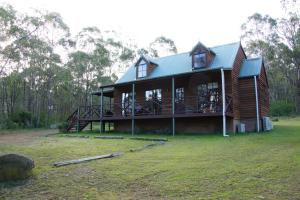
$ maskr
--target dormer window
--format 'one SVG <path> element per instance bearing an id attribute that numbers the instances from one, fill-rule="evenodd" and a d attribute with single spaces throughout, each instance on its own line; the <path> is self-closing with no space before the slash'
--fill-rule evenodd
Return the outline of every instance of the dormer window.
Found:
<path id="1" fill-rule="evenodd" d="M 150 76 L 152 71 L 158 66 L 152 59 L 147 56 L 144 56 L 142 55 L 135 64 L 136 79 L 140 79 L 145 77 L 149 77 Z"/>
<path id="2" fill-rule="evenodd" d="M 193 67 L 196 68 L 201 68 L 206 67 L 207 63 L 206 58 L 206 53 L 197 53 L 199 54 L 194 54 L 193 57 L 194 62 L 193 63 Z"/>
<path id="3" fill-rule="evenodd" d="M 142 78 L 146 76 L 147 74 L 147 63 L 146 62 L 142 60 L 138 66 L 138 78 Z"/>
<path id="4" fill-rule="evenodd" d="M 198 42 L 198 44 L 194 47 L 190 53 L 190 54 L 192 61 L 192 68 L 194 69 L 198 69 L 208 67 L 214 58 L 216 54 L 210 49 L 206 47 L 200 42 Z"/>

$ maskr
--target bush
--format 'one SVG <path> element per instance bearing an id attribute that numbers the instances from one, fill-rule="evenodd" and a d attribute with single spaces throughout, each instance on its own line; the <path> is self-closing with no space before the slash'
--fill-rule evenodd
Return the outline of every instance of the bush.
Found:
<path id="1" fill-rule="evenodd" d="M 270 112 L 271 116 L 289 116 L 295 114 L 295 105 L 293 103 L 282 101 L 278 101 L 271 103 L 270 108 Z"/>
<path id="2" fill-rule="evenodd" d="M 4 123 L 4 124 L 3 128 L 8 129 L 16 129 L 20 127 L 21 126 L 17 125 L 19 124 L 9 119 L 6 119 Z"/>
<path id="3" fill-rule="evenodd" d="M 15 123 L 20 127 L 27 128 L 25 127 L 30 127 L 30 124 L 32 116 L 30 112 L 23 111 L 19 111 L 19 112 L 14 113 L 10 118 L 11 121 Z"/>
<path id="4" fill-rule="evenodd" d="M 66 122 L 61 123 L 58 127 L 59 131 L 60 132 L 62 133 L 67 132 L 68 123 Z"/>

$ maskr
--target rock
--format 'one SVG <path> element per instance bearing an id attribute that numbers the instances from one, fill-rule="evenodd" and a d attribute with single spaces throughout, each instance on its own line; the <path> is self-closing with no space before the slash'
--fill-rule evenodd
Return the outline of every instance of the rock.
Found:
<path id="1" fill-rule="evenodd" d="M 32 159 L 22 155 L 14 154 L 3 154 L 5 155 L 0 155 L 0 181 L 5 181 L 22 180 L 28 178 L 32 173 L 32 169 L 35 167 L 34 162 Z"/>

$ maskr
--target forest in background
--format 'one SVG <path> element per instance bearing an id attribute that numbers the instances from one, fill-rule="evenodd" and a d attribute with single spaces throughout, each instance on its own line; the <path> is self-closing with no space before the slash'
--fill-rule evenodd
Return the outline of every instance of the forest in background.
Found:
<path id="1" fill-rule="evenodd" d="M 33 14 L 20 13 L 9 5 L 2 5 L 0 11 L 0 128 L 37 127 L 48 127 L 52 124 L 63 122 L 79 105 L 91 104 L 90 93 L 97 90 L 99 86 L 114 83 L 119 75 L 126 70 L 139 55 L 144 54 L 154 57 L 158 57 L 177 53 L 175 41 L 164 36 L 159 36 L 145 48 L 139 48 L 133 40 L 122 41 L 120 34 L 112 30 L 100 30 L 96 27 L 85 27 L 79 33 L 72 35 L 67 25 L 59 13 L 36 10 Z M 283 18 L 277 19 L 256 13 L 248 18 L 248 21 L 243 24 L 241 30 L 241 40 L 248 56 L 262 55 L 266 66 L 270 90 L 271 110 L 271 115 L 281 115 L 296 114 L 300 112 L 300 27 L 299 0 L 282 0 L 282 7 L 287 15 Z"/>

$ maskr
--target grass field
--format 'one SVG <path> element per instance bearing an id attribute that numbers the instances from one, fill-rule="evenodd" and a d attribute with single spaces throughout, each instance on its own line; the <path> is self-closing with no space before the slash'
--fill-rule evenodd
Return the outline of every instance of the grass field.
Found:
<path id="1" fill-rule="evenodd" d="M 0 199 L 133 199 L 281 199 L 300 199 L 300 118 L 292 118 L 290 119 L 281 119 L 275 123 L 275 130 L 269 133 L 258 134 L 254 133 L 234 136 L 227 138 L 218 135 L 210 136 L 178 136 L 174 137 L 164 136 L 170 140 L 166 144 L 138 152 L 127 152 L 132 148 L 137 148 L 152 142 L 125 139 L 121 140 L 71 138 L 55 136 L 47 137 L 40 137 L 28 143 L 14 144 L 0 144 L 0 153 L 14 152 L 21 153 L 32 157 L 35 161 L 34 177 L 22 184 L 0 184 Z M 53 162 L 64 160 L 103 154 L 114 152 L 126 152 L 123 156 L 111 159 L 93 161 L 85 163 L 56 168 L 52 167 Z"/>

